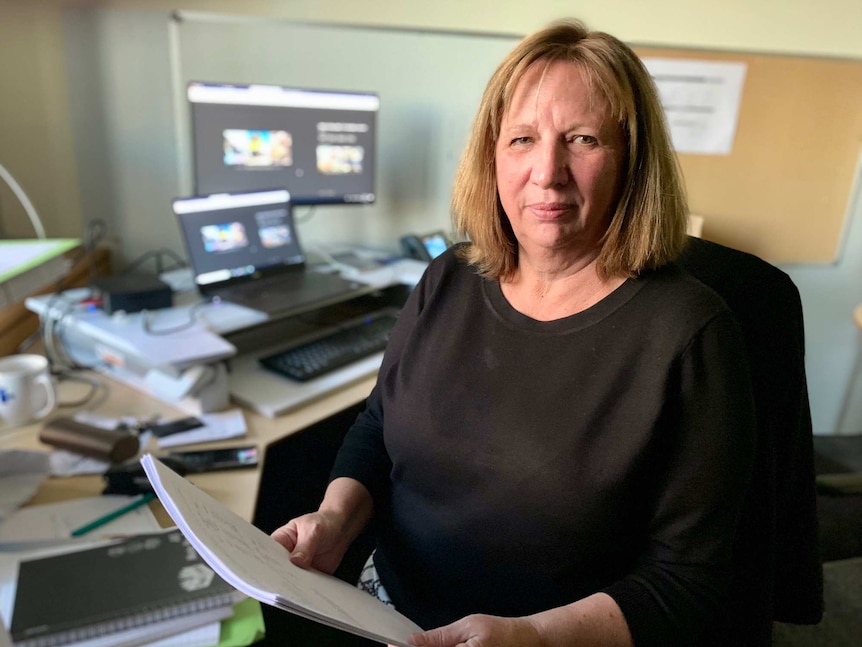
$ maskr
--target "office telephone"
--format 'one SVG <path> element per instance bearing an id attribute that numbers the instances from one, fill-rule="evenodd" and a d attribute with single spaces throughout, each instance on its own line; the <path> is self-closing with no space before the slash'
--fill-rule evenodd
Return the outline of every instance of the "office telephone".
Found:
<path id="1" fill-rule="evenodd" d="M 441 254 L 449 247 L 451 243 L 442 231 L 436 231 L 422 235 L 405 235 L 400 240 L 402 252 L 406 257 L 422 261 L 429 262 Z"/>

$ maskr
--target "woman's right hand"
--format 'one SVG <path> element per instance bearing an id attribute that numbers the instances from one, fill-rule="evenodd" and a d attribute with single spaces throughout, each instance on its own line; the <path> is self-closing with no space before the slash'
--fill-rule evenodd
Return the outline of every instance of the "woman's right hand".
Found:
<path id="1" fill-rule="evenodd" d="M 342 477 L 331 481 L 318 511 L 295 518 L 274 531 L 271 536 L 289 551 L 291 562 L 303 568 L 311 567 L 331 575 L 339 565 L 353 540 L 361 533 L 371 516 L 373 507 L 371 495 L 360 482 L 350 478 Z"/>
<path id="2" fill-rule="evenodd" d="M 353 538 L 348 539 L 344 531 L 344 522 L 334 513 L 318 511 L 301 516 L 290 521 L 273 532 L 271 536 L 289 551 L 291 562 L 303 568 L 311 567 L 328 574 L 332 574 L 341 562 Z"/>

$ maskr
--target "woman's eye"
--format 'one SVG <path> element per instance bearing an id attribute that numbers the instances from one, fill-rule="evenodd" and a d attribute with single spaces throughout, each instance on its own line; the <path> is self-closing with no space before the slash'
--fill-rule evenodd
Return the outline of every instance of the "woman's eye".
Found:
<path id="1" fill-rule="evenodd" d="M 533 140 L 528 136 L 519 136 L 521 137 L 516 137 L 511 140 L 511 145 L 521 145 L 529 143 Z"/>
<path id="2" fill-rule="evenodd" d="M 592 146 L 597 144 L 597 140 L 596 137 L 589 135 L 577 135 L 572 138 L 573 142 L 578 144 Z"/>

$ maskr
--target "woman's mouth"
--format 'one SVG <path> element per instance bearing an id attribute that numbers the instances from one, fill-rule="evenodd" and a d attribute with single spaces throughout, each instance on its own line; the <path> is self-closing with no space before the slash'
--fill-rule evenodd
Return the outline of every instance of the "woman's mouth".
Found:
<path id="1" fill-rule="evenodd" d="M 547 219 L 549 220 L 558 218 L 567 213 L 572 209 L 572 205 L 568 203 L 556 202 L 542 202 L 530 205 L 531 210 L 539 219 Z"/>

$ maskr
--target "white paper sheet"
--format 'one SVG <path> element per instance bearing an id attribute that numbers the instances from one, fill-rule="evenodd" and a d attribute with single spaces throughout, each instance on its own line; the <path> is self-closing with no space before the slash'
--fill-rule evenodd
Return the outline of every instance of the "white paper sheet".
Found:
<path id="1" fill-rule="evenodd" d="M 354 586 L 331 576 L 297 567 L 290 562 L 286 550 L 268 535 L 247 522 L 148 454 L 140 460 L 161 502 L 177 526 L 203 559 L 227 582 L 245 594 L 259 601 L 336 628 L 380 642 L 407 647 L 407 637 L 421 629 L 398 612 Z"/>
<path id="2" fill-rule="evenodd" d="M 165 620 L 77 642 L 67 644 L 65 647 L 210 647 L 219 643 L 221 620 L 231 617 L 233 611 L 233 607 L 224 607 L 207 610 L 190 615 Z M 212 635 L 215 626 L 215 641 L 203 642 Z M 206 632 L 205 638 L 201 630 Z"/>
<path id="3" fill-rule="evenodd" d="M 104 474 L 111 465 L 110 461 L 104 461 L 66 450 L 59 449 L 51 452 L 50 457 L 51 474 L 58 477 L 66 477 L 78 475 L 93 474 Z"/>
<path id="4" fill-rule="evenodd" d="M 163 448 L 174 447 L 182 445 L 209 442 L 244 436 L 247 432 L 244 416 L 241 409 L 237 408 L 222 412 L 207 414 L 202 414 L 195 416 L 204 424 L 200 427 L 162 437 L 157 439 L 158 447 Z"/>
<path id="5" fill-rule="evenodd" d="M 5 241 L 3 252 L 0 256 L 0 282 L 18 274 L 24 268 L 29 268 L 40 262 L 74 247 L 78 240 L 62 239 L 48 240 L 31 240 Z"/>
<path id="6" fill-rule="evenodd" d="M 19 509 L 0 524 L 0 550 L 10 550 L 12 544 L 25 547 L 28 542 L 45 543 L 53 540 L 69 542 L 73 530 L 104 516 L 138 499 L 138 496 L 113 495 L 101 495 L 48 504 L 34 505 Z M 141 534 L 160 531 L 160 526 L 148 505 L 137 508 L 107 523 L 86 536 L 90 541 L 120 535 Z"/>
<path id="7" fill-rule="evenodd" d="M 11 514 L 34 495 L 42 482 L 49 475 L 49 460 L 47 452 L 20 450 L 0 450 L 0 521 Z"/>
<path id="8" fill-rule="evenodd" d="M 672 59 L 645 57 L 643 61 L 657 85 L 670 130 L 674 148 L 679 153 L 727 155 L 731 152 L 736 131 L 743 87 L 747 68 L 746 63 Z"/>
<path id="9" fill-rule="evenodd" d="M 219 644 L 221 629 L 221 622 L 215 622 L 149 643 L 143 647 L 211 647 Z"/>
<path id="10" fill-rule="evenodd" d="M 109 316 L 103 311 L 75 314 L 76 325 L 82 333 L 105 343 L 108 351 L 124 352 L 134 357 L 144 358 L 152 367 L 189 365 L 204 362 L 221 360 L 236 354 L 236 348 L 224 339 L 206 329 L 202 324 L 196 323 L 170 334 L 152 335 L 144 329 L 142 313 L 135 313 L 122 317 Z"/>

